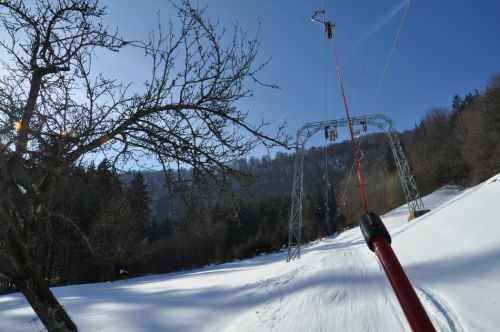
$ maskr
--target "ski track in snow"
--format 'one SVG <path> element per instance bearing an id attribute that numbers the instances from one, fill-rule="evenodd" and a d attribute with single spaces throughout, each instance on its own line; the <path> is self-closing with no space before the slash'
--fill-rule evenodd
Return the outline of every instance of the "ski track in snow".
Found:
<path id="1" fill-rule="evenodd" d="M 132 279 L 127 282 L 105 283 L 54 288 L 53 292 L 67 309 L 82 331 L 359 331 L 411 331 L 402 310 L 375 255 L 368 249 L 357 227 L 335 236 L 310 243 L 302 248 L 301 258 L 286 264 L 286 252 L 262 256 L 220 265 L 211 265 L 201 269 Z M 407 206 L 399 207 L 382 217 L 392 236 L 395 249 L 413 282 L 417 293 L 438 331 L 489 331 L 500 322 L 495 313 L 500 288 L 497 283 L 500 267 L 496 261 L 500 247 L 490 247 L 499 241 L 492 234 L 499 234 L 498 225 L 484 233 L 485 247 L 478 244 L 472 248 L 482 255 L 469 261 L 467 257 L 455 263 L 457 253 L 443 240 L 450 235 L 456 242 L 455 233 L 446 233 L 448 228 L 439 229 L 434 236 L 429 238 L 429 223 L 449 223 L 447 216 L 461 215 L 467 205 L 481 204 L 499 210 L 490 196 L 500 194 L 500 174 L 473 188 L 464 190 L 457 187 L 445 187 L 424 198 L 424 204 L 433 211 L 407 224 Z M 0 295 L 0 331 L 17 332 L 40 331 L 42 326 L 21 294 Z M 485 277 L 481 294 L 464 278 L 474 276 L 468 270 L 478 268 L 477 273 Z M 407 242 L 419 242 L 421 238 L 428 239 L 420 255 Z M 463 275 L 454 280 L 455 270 L 434 270 L 443 264 L 449 269 L 458 264 Z M 470 246 L 470 239 L 465 238 L 457 247 Z M 478 318 L 476 311 L 488 313 L 487 319 Z M 499 213 L 490 211 L 483 221 Z M 489 259 L 489 267 L 476 258 Z M 448 274 L 443 277 L 439 276 L 443 271 Z M 480 227 L 490 227 L 487 222 Z M 437 256 L 430 255 L 436 251 Z"/>
<path id="2" fill-rule="evenodd" d="M 460 332 L 464 332 L 465 330 L 461 324 L 459 319 L 452 308 L 447 303 L 444 299 L 428 290 L 421 287 L 416 286 L 415 288 L 418 296 L 421 300 L 424 307 L 429 314 L 430 312 L 431 319 L 438 330 L 445 331 Z"/>
<path id="3" fill-rule="evenodd" d="M 362 250 L 340 251 L 330 250 L 316 254 L 303 255 L 300 266 L 293 272 L 285 276 L 261 281 L 256 292 L 274 293 L 279 295 L 261 306 L 253 308 L 247 312 L 242 313 L 236 318 L 231 321 L 228 327 L 221 329 L 228 331 L 330 331 L 334 325 L 338 330 L 366 331 L 387 330 L 402 330 L 407 329 L 405 321 L 401 320 L 401 312 L 391 293 L 384 276 L 379 274 L 378 265 L 370 253 Z M 370 320 L 363 317 L 383 314 L 386 320 L 384 325 L 374 326 Z M 307 288 L 307 292 L 299 292 L 303 288 Z M 295 294 L 294 289 L 300 290 Z M 352 287 L 345 287 L 348 283 Z"/>

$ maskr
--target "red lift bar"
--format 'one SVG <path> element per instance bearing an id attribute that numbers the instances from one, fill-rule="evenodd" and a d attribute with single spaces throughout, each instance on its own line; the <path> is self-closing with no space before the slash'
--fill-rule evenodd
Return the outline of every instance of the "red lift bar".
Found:
<path id="1" fill-rule="evenodd" d="M 420 301 L 391 246 L 391 237 L 380 217 L 374 213 L 369 211 L 364 184 L 359 162 L 357 143 L 354 138 L 354 133 L 347 103 L 338 59 L 333 41 L 333 31 L 334 25 L 329 21 L 321 21 L 315 18 L 319 13 L 324 15 L 324 11 L 316 11 L 310 20 L 323 24 L 327 36 L 331 41 L 338 76 L 350 132 L 352 147 L 358 178 L 363 206 L 365 212 L 360 221 L 360 227 L 365 240 L 369 248 L 375 252 L 387 276 L 412 330 L 420 332 L 435 331 L 434 327 Z"/>

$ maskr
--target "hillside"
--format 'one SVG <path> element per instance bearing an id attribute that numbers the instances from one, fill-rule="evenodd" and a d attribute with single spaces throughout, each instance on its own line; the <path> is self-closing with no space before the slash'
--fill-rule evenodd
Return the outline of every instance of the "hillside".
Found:
<path id="1" fill-rule="evenodd" d="M 356 182 L 351 179 L 347 183 L 353 164 L 353 158 L 350 140 L 339 142 L 330 142 L 325 146 L 313 146 L 305 150 L 304 167 L 304 194 L 309 194 L 312 204 L 320 205 L 324 204 L 323 192 L 325 187 L 324 175 L 327 171 L 331 187 L 331 193 L 333 200 L 340 200 L 345 190 L 349 193 L 355 192 L 344 201 L 348 206 L 341 212 L 349 221 L 358 222 L 350 211 L 355 211 L 361 203 L 358 199 Z M 233 178 L 230 186 L 234 196 L 241 200 L 246 201 L 264 200 L 270 197 L 285 197 L 289 200 L 292 189 L 295 153 L 288 153 L 278 152 L 273 158 L 266 156 L 259 158 L 252 157 L 247 159 L 243 158 L 236 161 L 232 165 L 235 169 L 251 176 L 237 180 Z M 372 204 L 386 211 L 402 203 L 404 199 L 398 177 L 395 182 L 395 187 L 391 189 L 392 200 L 397 203 L 390 202 L 381 194 L 387 189 L 389 178 L 396 175 L 396 171 L 389 146 L 389 142 L 383 133 L 367 133 L 357 142 L 361 144 L 360 150 L 363 155 L 363 167 L 368 184 L 369 195 Z M 160 222 L 182 217 L 185 212 L 185 208 L 182 201 L 176 195 L 172 196 L 165 184 L 165 174 L 161 171 L 145 171 L 143 173 L 149 196 L 149 209 L 151 217 Z M 182 169 L 180 173 L 182 178 L 191 178 L 191 171 Z M 132 180 L 132 174 L 124 174 L 121 178 L 123 182 L 128 183 Z M 403 142 L 408 140 L 409 133 L 405 132 L 399 135 Z M 326 165 L 324 156 L 328 156 Z M 331 210 L 338 209 L 332 205 Z"/>
<path id="2" fill-rule="evenodd" d="M 306 247 L 300 260 L 285 264 L 285 252 L 189 271 L 140 278 L 124 281 L 53 288 L 55 294 L 83 331 L 278 331 L 319 331 L 323 330 L 346 331 L 391 331 L 410 330 L 408 325 L 376 258 L 367 248 L 357 228 L 311 244 Z M 500 174 L 475 187 L 465 190 L 455 187 L 445 187 L 425 197 L 423 202 L 433 210 L 426 215 L 409 223 L 405 222 L 407 213 L 404 205 L 382 217 L 392 235 L 394 248 L 438 330 L 447 331 L 491 331 L 500 325 L 499 309 L 500 287 L 500 227 L 495 216 L 499 214 Z M 42 328 L 32 310 L 20 293 L 0 296 L 0 331 L 33 331 Z"/>

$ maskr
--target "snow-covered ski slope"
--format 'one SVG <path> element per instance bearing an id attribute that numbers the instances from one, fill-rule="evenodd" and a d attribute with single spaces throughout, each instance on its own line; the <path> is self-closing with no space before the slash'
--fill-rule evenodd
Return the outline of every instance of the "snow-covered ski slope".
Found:
<path id="1" fill-rule="evenodd" d="M 265 255 L 251 259 L 189 271 L 116 282 L 53 288 L 54 293 L 67 309 L 82 331 L 401 331 L 410 329 L 389 284 L 375 256 L 366 246 L 358 228 L 310 244 L 304 248 L 301 259 L 286 264 L 286 253 Z M 433 211 L 409 223 L 405 221 L 408 213 L 404 206 L 382 216 L 393 238 L 393 246 L 437 329 L 443 331 L 500 331 L 500 174 L 475 187 L 465 190 L 454 187 L 445 187 L 424 198 L 424 204 Z M 39 331 L 42 327 L 20 293 L 0 296 L 0 331 Z"/>

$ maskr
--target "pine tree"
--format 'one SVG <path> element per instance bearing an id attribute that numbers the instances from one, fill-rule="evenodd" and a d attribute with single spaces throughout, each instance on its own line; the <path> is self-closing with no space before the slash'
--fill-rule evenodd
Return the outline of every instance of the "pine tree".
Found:
<path id="1" fill-rule="evenodd" d="M 131 182 L 126 191 L 126 197 L 131 209 L 134 216 L 139 225 L 139 232 L 142 236 L 146 235 L 150 225 L 150 217 L 148 205 L 149 199 L 147 188 L 143 174 L 141 172 L 137 172 Z"/>

